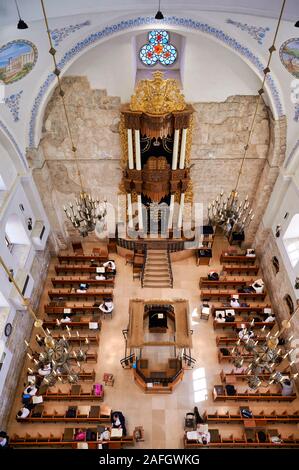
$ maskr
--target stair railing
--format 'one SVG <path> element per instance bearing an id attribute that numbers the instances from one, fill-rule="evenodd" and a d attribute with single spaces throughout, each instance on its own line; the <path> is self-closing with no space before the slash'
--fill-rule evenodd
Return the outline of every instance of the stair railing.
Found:
<path id="1" fill-rule="evenodd" d="M 171 261 L 170 257 L 170 253 L 169 249 L 167 249 L 167 253 L 168 265 L 169 273 L 171 288 L 173 288 L 173 277 Z"/>
<path id="2" fill-rule="evenodd" d="M 141 286 L 143 289 L 144 285 L 144 280 L 145 268 L 147 260 L 147 247 L 148 246 L 144 245 L 144 261 L 141 274 Z"/>

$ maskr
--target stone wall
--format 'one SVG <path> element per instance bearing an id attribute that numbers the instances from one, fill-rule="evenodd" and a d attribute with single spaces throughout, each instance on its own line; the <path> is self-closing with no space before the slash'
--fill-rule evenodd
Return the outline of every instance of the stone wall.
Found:
<path id="1" fill-rule="evenodd" d="M 0 429 L 6 428 L 12 406 L 16 396 L 15 393 L 23 366 L 25 358 L 26 348 L 23 340 L 30 338 L 33 325 L 33 320 L 30 314 L 24 310 L 17 310 L 13 324 L 13 330 L 11 335 L 8 339 L 6 345 L 12 354 L 12 359 L 9 371 L 7 375 L 1 395 L 0 406 Z M 37 252 L 30 273 L 35 281 L 31 299 L 31 304 L 36 312 L 38 305 L 46 278 L 50 257 L 49 245 L 48 244 L 43 252 Z M 21 404 L 21 396 L 20 398 L 20 406 Z"/>
<path id="2" fill-rule="evenodd" d="M 294 340 L 291 346 L 296 348 L 292 357 L 295 361 L 294 367 L 299 371 L 299 309 L 297 309 L 294 315 L 290 318 L 290 314 L 284 299 L 285 295 L 290 295 L 296 309 L 297 303 L 291 283 L 275 240 L 275 238 L 271 230 L 264 228 L 262 223 L 261 223 L 255 239 L 254 245 L 259 258 L 262 271 L 262 275 L 268 290 L 272 305 L 276 314 L 277 320 L 280 325 L 283 320 L 291 320 L 291 325 L 290 334 L 294 335 Z M 272 259 L 275 255 L 279 262 L 279 271 L 277 274 L 272 263 Z M 299 388 L 299 380 L 297 384 Z"/>
<path id="3" fill-rule="evenodd" d="M 107 197 L 108 201 L 116 207 L 118 189 L 121 178 L 120 159 L 121 153 L 119 129 L 120 99 L 116 97 L 108 97 L 105 90 L 92 90 L 86 77 L 65 77 L 62 82 L 74 140 L 77 147 L 77 165 L 74 159 L 67 131 L 60 97 L 56 89 L 45 111 L 42 139 L 38 148 L 28 151 L 28 158 L 52 228 L 52 245 L 55 250 L 65 248 L 75 233 L 65 216 L 62 205 L 73 200 L 80 191 L 78 168 L 82 176 L 84 189 L 100 198 Z M 208 202 L 212 201 L 222 189 L 227 192 L 234 188 L 240 168 L 254 112 L 257 96 L 231 96 L 224 102 L 194 103 L 195 108 L 191 157 L 194 201 L 204 203 L 204 216 L 206 216 Z M 240 181 L 239 190 L 241 199 L 247 194 L 258 211 L 254 229 L 247 238 L 252 241 L 276 179 L 281 161 L 285 129 L 272 121 L 271 112 L 261 100 L 254 130 Z"/>

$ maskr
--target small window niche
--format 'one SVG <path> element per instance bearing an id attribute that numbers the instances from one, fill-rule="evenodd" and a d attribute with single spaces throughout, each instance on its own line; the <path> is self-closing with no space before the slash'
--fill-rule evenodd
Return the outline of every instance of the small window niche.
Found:
<path id="1" fill-rule="evenodd" d="M 275 275 L 276 273 L 277 275 L 280 269 L 280 266 L 278 258 L 275 256 L 273 256 L 272 259 L 272 263 Z"/>
<path id="2" fill-rule="evenodd" d="M 293 315 L 295 309 L 294 308 L 294 303 L 290 295 L 288 294 L 287 293 L 284 297 L 284 301 L 290 315 L 290 316 Z"/>

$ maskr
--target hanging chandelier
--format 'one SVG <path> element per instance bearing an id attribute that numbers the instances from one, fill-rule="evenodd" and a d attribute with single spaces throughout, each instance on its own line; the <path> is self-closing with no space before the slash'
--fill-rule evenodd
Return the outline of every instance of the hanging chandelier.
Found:
<path id="1" fill-rule="evenodd" d="M 57 382 L 74 384 L 78 382 L 80 377 L 81 363 L 86 360 L 89 342 L 88 338 L 85 337 L 84 344 L 80 345 L 78 349 L 73 348 L 70 343 L 71 333 L 69 327 L 66 325 L 69 338 L 67 340 L 63 334 L 62 338 L 54 339 L 48 329 L 46 336 L 42 337 L 36 334 L 36 339 L 42 349 L 39 351 L 34 351 L 30 348 L 29 344 L 25 339 L 25 343 L 29 351 L 27 354 L 28 358 L 35 364 L 35 369 L 28 368 L 29 374 L 38 374 L 44 377 L 41 384 L 51 387 L 55 385 Z M 41 326 L 43 321 L 37 320 Z M 79 338 L 79 331 L 77 335 Z"/>
<path id="2" fill-rule="evenodd" d="M 208 211 L 209 225 L 216 225 L 221 227 L 226 236 L 229 236 L 232 232 L 241 234 L 254 218 L 253 210 L 250 206 L 247 195 L 243 203 L 238 201 L 238 192 L 234 190 L 226 197 L 223 191 L 221 191 L 219 196 L 208 206 Z"/>
<path id="3" fill-rule="evenodd" d="M 266 67 L 262 70 L 264 75 L 261 88 L 258 91 L 258 95 L 252 121 L 249 130 L 247 141 L 244 147 L 244 152 L 237 178 L 236 184 L 234 188 L 227 197 L 224 197 L 223 190 L 208 206 L 208 217 L 210 225 L 219 226 L 229 239 L 232 234 L 241 235 L 244 240 L 244 232 L 254 217 L 253 211 L 248 200 L 248 196 L 247 195 L 244 202 L 238 202 L 238 188 L 249 146 L 254 129 L 259 107 L 267 76 L 270 72 L 270 64 L 272 57 L 272 55 L 276 50 L 275 44 L 285 5 L 286 0 L 283 0 L 281 9 L 272 45 L 269 49 L 269 55 Z"/>
<path id="4" fill-rule="evenodd" d="M 79 233 L 82 237 L 86 237 L 88 233 L 93 232 L 97 227 L 96 234 L 99 238 L 106 227 L 105 218 L 107 214 L 106 205 L 106 199 L 103 204 L 99 202 L 99 199 L 95 199 L 83 189 L 82 178 L 77 159 L 77 149 L 74 143 L 74 140 L 70 125 L 70 121 L 64 96 L 65 94 L 61 85 L 60 75 L 61 71 L 58 67 L 55 55 L 56 55 L 56 50 L 53 46 L 51 34 L 45 9 L 44 0 L 40 0 L 50 47 L 49 52 L 53 59 L 54 67 L 53 73 L 56 75 L 59 90 L 59 94 L 61 98 L 66 120 L 65 124 L 68 131 L 71 144 L 71 149 L 73 153 L 77 169 L 77 173 L 81 189 L 79 198 L 76 198 L 76 204 L 69 203 L 69 207 L 64 206 L 64 211 L 74 228 L 78 229 Z"/>
<path id="5" fill-rule="evenodd" d="M 64 382 L 75 383 L 79 380 L 79 376 L 81 365 L 86 359 L 89 346 L 89 341 L 87 337 L 80 341 L 80 335 L 78 330 L 74 339 L 79 342 L 79 349 L 72 348 L 71 343 L 71 332 L 68 326 L 66 325 L 68 336 L 67 340 L 63 334 L 61 338 L 54 339 L 49 329 L 43 329 L 43 321 L 37 317 L 30 303 L 30 300 L 25 298 L 20 288 L 13 277 L 13 273 L 8 268 L 0 255 L 0 264 L 8 277 L 10 283 L 12 283 L 22 300 L 22 303 L 34 320 L 34 326 L 41 331 L 43 336 L 36 334 L 36 339 L 42 350 L 38 351 L 33 351 L 27 340 L 24 340 L 25 344 L 28 349 L 27 356 L 34 364 L 34 371 L 30 366 L 27 371 L 31 374 L 36 373 L 44 377 L 42 383 L 48 386 L 53 386 L 57 381 Z M 56 321 L 59 326 L 60 323 L 58 318 Z"/>
<path id="6" fill-rule="evenodd" d="M 107 202 L 105 198 L 103 203 L 98 200 L 100 199 L 95 199 L 85 192 L 80 192 L 79 200 L 77 197 L 75 206 L 71 203 L 69 203 L 69 207 L 64 206 L 64 210 L 67 217 L 72 223 L 74 228 L 78 229 L 81 236 L 84 237 L 96 229 L 96 234 L 102 234 L 106 229 Z"/>
<path id="7" fill-rule="evenodd" d="M 280 341 L 279 337 L 286 329 L 290 328 L 290 323 L 284 320 L 282 323 L 283 328 L 275 333 L 268 332 L 266 336 L 257 340 L 250 337 L 250 331 L 245 328 L 242 331 L 242 337 L 238 339 L 236 346 L 232 349 L 233 365 L 237 368 L 242 368 L 244 361 L 244 355 L 250 354 L 252 358 L 244 373 L 248 376 L 247 380 L 249 388 L 256 391 L 261 386 L 266 387 L 272 384 L 281 384 L 285 378 L 282 372 L 276 369 L 281 363 L 283 359 L 287 359 L 295 348 L 289 348 L 293 335 L 286 340 Z M 291 378 L 296 378 L 299 373 L 294 373 Z M 295 361 L 290 361 L 289 366 L 293 365 Z M 250 326 L 255 324 L 253 319 Z M 264 326 L 261 331 L 264 331 Z"/>

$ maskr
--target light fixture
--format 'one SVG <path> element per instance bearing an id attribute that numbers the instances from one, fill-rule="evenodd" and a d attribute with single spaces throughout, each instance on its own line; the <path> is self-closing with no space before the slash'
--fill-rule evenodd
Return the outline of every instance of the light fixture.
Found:
<path id="1" fill-rule="evenodd" d="M 261 97 L 264 92 L 264 87 L 267 77 L 270 72 L 270 65 L 272 54 L 276 51 L 275 42 L 285 6 L 286 0 L 283 1 L 274 37 L 273 43 L 269 49 L 269 55 L 267 64 L 263 71 L 264 76 L 262 82 L 261 88 L 259 89 L 252 121 L 249 130 L 247 141 L 244 147 L 244 153 L 234 189 L 230 193 L 227 198 L 224 195 L 223 190 L 208 206 L 208 214 L 209 224 L 212 225 L 219 226 L 228 238 L 232 237 L 233 240 L 235 235 L 239 240 L 244 240 L 244 232 L 254 217 L 253 211 L 248 201 L 248 197 L 247 195 L 244 202 L 238 202 L 238 188 L 249 146 L 254 129 Z"/>
<path id="2" fill-rule="evenodd" d="M 281 371 L 275 369 L 280 363 L 290 355 L 293 349 L 287 349 L 287 343 L 290 343 L 293 338 L 291 335 L 286 341 L 278 338 L 283 332 L 291 327 L 290 321 L 283 321 L 281 330 L 279 330 L 274 334 L 269 333 L 263 338 L 259 338 L 259 341 L 249 337 L 248 330 L 244 327 L 242 337 L 237 341 L 236 346 L 232 349 L 233 365 L 237 368 L 241 368 L 244 363 L 244 355 L 249 354 L 253 357 L 244 373 L 247 375 L 248 386 L 253 390 L 257 390 L 261 386 L 266 387 L 272 384 L 277 384 L 282 383 L 285 377 Z M 284 352 L 281 346 L 284 342 L 286 349 Z M 254 326 L 254 320 L 251 325 Z M 295 374 L 291 377 L 295 378 Z"/>
<path id="3" fill-rule="evenodd" d="M 21 18 L 18 6 L 17 1 L 15 0 L 15 3 L 17 10 L 19 18 L 18 24 L 17 25 L 17 29 L 28 29 L 28 26 Z"/>
<path id="4" fill-rule="evenodd" d="M 64 97 L 65 94 L 62 88 L 60 76 L 61 71 L 59 68 L 55 58 L 56 50 L 53 46 L 52 38 L 50 32 L 45 8 L 44 1 L 40 0 L 50 47 L 49 52 L 53 59 L 54 68 L 53 73 L 56 75 L 59 89 L 59 94 L 61 98 L 66 119 L 65 123 L 69 136 L 71 144 L 71 149 L 73 153 L 81 190 L 78 198 L 76 198 L 76 204 L 69 203 L 69 207 L 64 205 L 64 211 L 67 217 L 71 222 L 74 228 L 78 229 L 81 236 L 85 237 L 97 227 L 96 235 L 100 238 L 101 232 L 101 228 L 104 230 L 106 226 L 105 219 L 107 213 L 106 206 L 106 199 L 104 203 L 100 203 L 99 199 L 95 199 L 83 189 L 82 178 L 77 159 L 77 150 L 70 125 L 70 119 L 68 115 L 66 103 Z"/>
<path id="5" fill-rule="evenodd" d="M 159 5 L 158 10 L 155 16 L 155 19 L 159 20 L 163 20 L 164 18 L 164 16 L 160 9 L 160 0 L 159 1 Z"/>
<path id="6" fill-rule="evenodd" d="M 36 338 L 39 345 L 43 350 L 38 352 L 32 350 L 27 340 L 24 340 L 25 344 L 28 349 L 27 354 L 28 358 L 34 363 L 34 368 L 39 369 L 48 364 L 48 374 L 44 376 L 43 383 L 48 386 L 54 385 L 58 380 L 73 383 L 77 382 L 79 378 L 79 371 L 81 367 L 81 362 L 86 360 L 87 351 L 89 342 L 87 337 L 80 343 L 79 350 L 75 351 L 70 345 L 70 341 L 67 341 L 62 334 L 62 339 L 55 340 L 52 336 L 50 330 L 43 328 L 43 320 L 38 318 L 30 304 L 30 300 L 25 298 L 21 290 L 11 274 L 12 269 L 10 271 L 0 255 L 0 265 L 1 265 L 20 296 L 24 307 L 34 319 L 34 326 L 42 332 L 43 336 L 37 334 Z M 76 367 L 71 366 L 70 361 L 76 361 Z M 33 367 L 29 367 L 28 371 L 33 374 L 34 372 Z M 71 336 L 69 328 L 66 325 L 69 336 Z"/>

